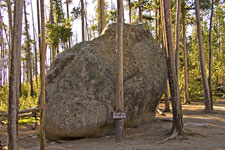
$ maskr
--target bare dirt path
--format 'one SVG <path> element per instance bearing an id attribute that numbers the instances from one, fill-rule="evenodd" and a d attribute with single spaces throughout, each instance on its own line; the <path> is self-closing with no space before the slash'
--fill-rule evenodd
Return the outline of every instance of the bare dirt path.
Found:
<path id="1" fill-rule="evenodd" d="M 190 105 L 183 105 L 184 118 L 184 122 L 186 131 L 186 135 L 177 139 L 171 140 L 165 143 L 161 144 L 157 144 L 157 142 L 161 142 L 163 140 L 167 137 L 166 132 L 171 128 L 172 124 L 171 120 L 172 118 L 172 114 L 168 113 L 164 116 L 157 114 L 155 121 L 148 123 L 142 125 L 135 128 L 128 129 L 127 128 L 125 132 L 126 136 L 122 143 L 115 143 L 114 135 L 110 135 L 100 138 L 88 138 L 70 141 L 60 141 L 59 143 L 51 141 L 47 141 L 47 150 L 165 150 L 225 150 L 225 100 L 218 100 L 215 104 L 214 109 L 216 113 L 212 114 L 202 114 L 204 107 L 202 104 L 197 103 L 193 103 Z M 39 150 L 38 129 L 32 130 L 31 125 L 23 125 L 19 127 L 19 145 L 21 150 Z M 0 141 L 5 144 L 7 137 L 6 126 L 0 125 Z M 163 104 L 160 104 L 160 108 L 163 109 Z"/>

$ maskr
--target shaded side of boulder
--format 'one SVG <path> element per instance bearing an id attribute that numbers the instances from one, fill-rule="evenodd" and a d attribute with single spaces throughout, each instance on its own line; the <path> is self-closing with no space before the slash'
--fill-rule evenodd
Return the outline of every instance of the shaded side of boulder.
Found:
<path id="1" fill-rule="evenodd" d="M 81 137 L 97 137 L 105 135 L 113 131 L 114 127 L 111 114 L 114 109 L 115 91 L 116 37 L 116 24 L 110 24 L 101 36 L 91 41 L 79 43 L 70 49 L 63 52 L 57 56 L 50 69 L 47 74 L 46 81 L 46 134 L 49 139 L 57 139 Z M 124 93 L 125 109 L 128 117 L 125 121 L 125 125 L 130 127 L 139 125 L 145 122 L 149 122 L 154 118 L 157 106 L 161 97 L 165 90 L 167 77 L 164 51 L 159 47 L 149 31 L 142 25 L 130 25 L 124 24 Z"/>

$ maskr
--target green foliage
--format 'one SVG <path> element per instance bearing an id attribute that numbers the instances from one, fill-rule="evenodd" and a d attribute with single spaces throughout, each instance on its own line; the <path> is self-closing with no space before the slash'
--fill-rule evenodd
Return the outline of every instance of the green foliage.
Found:
<path id="1" fill-rule="evenodd" d="M 53 25 L 52 23 L 46 23 L 47 31 L 47 42 L 52 46 L 56 47 L 58 46 L 60 42 L 64 43 L 64 44 L 69 41 L 69 40 L 72 35 L 72 27 L 71 23 L 72 19 L 70 18 L 64 18 L 64 13 L 62 7 L 62 1 L 60 0 L 53 0 L 53 7 L 54 21 Z"/>
<path id="2" fill-rule="evenodd" d="M 116 19 L 117 14 L 117 10 L 110 10 L 108 14 L 108 22 L 116 22 L 117 18 Z"/>
<path id="3" fill-rule="evenodd" d="M 7 110 L 8 108 L 8 103 L 9 89 L 9 85 L 8 84 L 2 87 L 0 87 L 0 110 Z"/>
<path id="4" fill-rule="evenodd" d="M 34 118 L 36 117 L 29 117 L 25 118 L 22 118 L 18 120 L 18 123 L 21 125 L 28 124 L 32 124 L 36 122 L 37 120 L 39 122 L 40 121 L 40 117 Z"/>
<path id="5" fill-rule="evenodd" d="M 225 35 L 225 15 L 224 10 L 225 12 L 225 6 L 221 5 L 216 5 L 215 9 L 213 22 L 212 39 L 212 54 L 213 58 L 212 71 L 212 91 L 214 95 L 216 92 L 216 88 L 221 85 L 225 84 L 225 72 L 224 74 L 225 66 L 225 41 L 224 43 Z M 199 97 L 203 96 L 203 85 L 201 77 L 201 73 L 199 57 L 199 51 L 197 35 L 197 30 L 195 26 L 193 26 L 192 30 L 192 34 L 188 39 L 187 47 L 188 51 L 188 61 L 189 83 L 189 90 L 190 98 L 193 99 L 199 99 Z M 202 25 L 202 30 L 204 49 L 205 62 L 207 75 L 208 76 L 209 54 L 209 12 L 203 12 L 205 11 L 201 12 L 204 14 Z M 180 76 L 179 80 L 181 91 L 181 97 L 183 97 L 184 82 L 183 67 L 182 60 L 181 58 L 180 69 Z"/>
<path id="6" fill-rule="evenodd" d="M 71 13 L 72 15 L 73 20 L 75 20 L 79 18 L 80 18 L 81 14 L 81 9 L 78 5 L 78 7 L 75 7 L 73 8 Z"/>
<path id="7" fill-rule="evenodd" d="M 19 109 L 26 109 L 30 108 L 37 107 L 38 103 L 39 89 L 40 88 L 35 85 L 34 88 L 34 95 L 32 98 L 30 95 L 30 84 L 26 82 L 21 85 L 21 92 L 22 90 L 21 97 L 19 99 Z M 0 110 L 3 111 L 7 111 L 8 109 L 8 102 L 9 90 L 9 86 L 8 84 L 0 88 Z M 39 84 L 40 86 L 40 83 Z"/>

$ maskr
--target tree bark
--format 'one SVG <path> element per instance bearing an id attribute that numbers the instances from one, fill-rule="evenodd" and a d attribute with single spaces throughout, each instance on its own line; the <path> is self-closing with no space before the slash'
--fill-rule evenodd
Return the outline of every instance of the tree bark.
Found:
<path id="1" fill-rule="evenodd" d="M 183 51 L 184 67 L 184 104 L 190 104 L 189 96 L 188 85 L 188 69 L 187 54 L 186 39 L 186 20 L 185 16 L 186 18 L 185 11 L 185 1 L 183 0 L 182 3 L 182 24 L 183 40 Z"/>
<path id="2" fill-rule="evenodd" d="M 123 0 L 117 0 L 117 23 L 116 42 L 116 48 L 117 46 L 116 55 L 116 84 L 115 103 L 115 107 L 116 111 L 124 111 L 124 106 L 123 87 L 123 31 L 124 17 L 123 4 Z M 124 120 L 120 120 L 119 119 L 115 120 L 115 132 L 116 142 L 121 142 L 122 140 L 123 131 L 124 127 Z"/>
<path id="3" fill-rule="evenodd" d="M 160 0 L 161 16 L 162 32 L 163 39 L 162 42 L 162 47 L 164 47 L 166 60 L 167 66 L 167 75 L 169 74 L 168 69 L 168 49 L 167 42 L 165 24 L 164 15 L 164 11 L 163 0 Z M 165 112 L 170 112 L 169 99 L 168 88 L 168 84 L 166 88 L 164 95 L 165 93 Z"/>
<path id="4" fill-rule="evenodd" d="M 84 10 L 84 2 L 85 1 L 81 0 L 81 16 L 82 30 L 82 41 L 85 41 L 84 28 L 85 23 L 84 20 L 85 11 Z"/>
<path id="5" fill-rule="evenodd" d="M 129 23 L 132 23 L 132 19 L 131 8 L 132 10 L 131 5 L 131 0 L 128 0 L 129 13 Z"/>
<path id="6" fill-rule="evenodd" d="M 195 0 L 196 19 L 197 27 L 198 37 L 199 49 L 199 53 L 200 61 L 201 71 L 203 82 L 204 95 L 205 103 L 205 107 L 204 112 L 207 113 L 211 113 L 212 111 L 210 102 L 210 98 L 208 82 L 206 72 L 204 56 L 203 47 L 202 31 L 201 28 L 200 13 L 199 4 L 199 0 Z"/>
<path id="7" fill-rule="evenodd" d="M 53 0 L 50 0 L 50 15 L 49 13 L 50 17 L 49 15 L 50 24 L 54 24 L 54 20 L 53 9 Z M 53 45 L 51 46 L 52 56 L 51 54 L 52 58 L 52 62 L 53 62 L 56 56 L 56 47 L 58 46 Z"/>
<path id="8" fill-rule="evenodd" d="M 45 66 L 46 52 L 46 48 L 45 31 L 45 18 L 44 9 L 45 11 L 44 4 L 44 0 L 41 0 L 41 27 L 42 31 L 41 38 L 42 36 L 41 55 L 41 61 L 40 59 L 41 65 L 40 63 L 41 69 L 41 97 L 40 114 L 40 148 L 41 150 L 45 150 L 46 146 L 45 135 Z"/>
<path id="9" fill-rule="evenodd" d="M 158 37 L 159 39 L 158 34 L 158 8 L 156 6 L 155 13 L 155 37 L 158 42 Z M 155 2 L 156 4 L 156 1 Z"/>
<path id="10" fill-rule="evenodd" d="M 177 0 L 176 3 L 176 38 L 175 55 L 175 65 L 176 69 L 175 67 L 176 72 L 177 90 L 178 96 L 177 103 L 178 107 L 177 105 L 178 113 L 178 121 L 180 125 L 181 123 L 182 130 L 183 130 L 183 119 L 182 108 L 180 96 L 179 79 L 179 58 L 180 42 L 180 20 L 181 4 L 181 0 Z M 178 131 L 181 133 L 184 131 L 182 131 Z M 178 128 L 180 128 L 179 126 Z"/>
<path id="11" fill-rule="evenodd" d="M 165 96 L 165 108 L 164 112 L 171 112 L 169 103 L 169 99 L 168 88 L 168 84 L 166 85 Z"/>
<path id="12" fill-rule="evenodd" d="M 142 11 L 141 4 L 141 0 L 138 0 L 139 6 L 138 10 L 139 16 L 139 22 L 142 22 L 143 18 L 142 20 Z"/>
<path id="13" fill-rule="evenodd" d="M 40 52 L 41 50 L 41 31 L 40 18 L 40 11 L 39 4 L 39 0 L 37 0 L 37 14 L 38 28 L 38 42 L 39 46 L 38 44 L 39 50 Z"/>
<path id="14" fill-rule="evenodd" d="M 16 150 L 18 149 L 17 144 L 17 116 L 19 96 L 19 64 L 21 43 L 22 27 L 22 17 L 23 1 L 21 0 L 15 0 L 14 9 L 14 20 L 12 36 L 11 56 L 11 68 L 9 84 L 9 94 L 8 119 L 8 149 L 11 150 Z"/>
<path id="15" fill-rule="evenodd" d="M 66 0 L 66 4 L 67 12 L 67 19 L 69 19 L 69 0 Z M 69 44 L 69 49 L 71 46 L 71 38 L 70 37 L 68 42 Z"/>
<path id="16" fill-rule="evenodd" d="M 31 6 L 32 18 L 33 32 L 34 47 L 35 57 L 35 66 L 34 64 L 35 70 L 36 84 L 37 88 L 38 86 L 38 68 L 37 63 L 38 65 L 37 54 L 37 47 L 36 43 L 37 45 L 36 38 L 36 33 L 34 23 L 34 18 L 33 11 L 32 0 L 30 0 Z"/>
<path id="17" fill-rule="evenodd" d="M 7 0 L 7 6 L 8 12 L 9 26 L 9 66 L 8 64 L 9 68 L 9 75 L 10 73 L 11 68 L 10 70 L 11 63 L 10 65 L 11 59 L 11 54 L 10 56 L 11 52 L 12 38 L 12 29 L 13 31 L 12 26 L 13 26 L 12 17 L 11 2 L 11 0 Z"/>
<path id="18" fill-rule="evenodd" d="M 31 55 L 31 51 L 30 38 L 28 30 L 28 22 L 26 12 L 26 6 L 25 2 L 27 1 L 24 1 L 24 10 L 25 26 L 26 33 L 27 43 L 27 65 L 29 66 L 27 66 L 29 75 L 28 75 L 30 83 L 30 89 L 31 87 L 30 91 L 31 89 L 30 93 L 31 91 L 30 96 L 34 97 L 33 96 L 33 88 L 32 73 L 32 68 Z M 28 78 L 27 79 L 28 81 Z"/>
<path id="19" fill-rule="evenodd" d="M 170 89 L 171 97 L 172 101 L 173 117 L 173 126 L 171 132 L 172 135 L 183 135 L 183 125 L 181 107 L 179 104 L 179 91 L 178 80 L 176 72 L 175 59 L 173 51 L 173 48 L 172 35 L 169 13 L 169 0 L 164 0 L 162 1 L 164 8 L 164 19 L 165 23 L 166 35 L 168 51 L 168 73 Z"/>
<path id="20" fill-rule="evenodd" d="M 213 110 L 213 105 L 212 90 L 212 37 L 211 39 L 212 33 L 212 25 L 213 19 L 214 5 L 214 1 L 212 0 L 211 13 L 210 19 L 209 34 L 209 82 L 208 80 L 209 84 L 209 91 L 210 97 L 211 107 L 212 112 Z"/>
<path id="21" fill-rule="evenodd" d="M 105 19 L 104 6 L 104 0 L 100 0 L 100 33 L 98 34 L 101 34 L 105 27 Z"/>
<path id="22" fill-rule="evenodd" d="M 158 42 L 159 46 L 161 42 L 161 20 L 160 22 L 161 18 L 161 9 L 159 5 L 158 12 L 159 10 L 158 21 Z"/>
<path id="23" fill-rule="evenodd" d="M 69 0 L 66 0 L 66 4 L 67 12 L 67 18 L 69 18 Z"/>

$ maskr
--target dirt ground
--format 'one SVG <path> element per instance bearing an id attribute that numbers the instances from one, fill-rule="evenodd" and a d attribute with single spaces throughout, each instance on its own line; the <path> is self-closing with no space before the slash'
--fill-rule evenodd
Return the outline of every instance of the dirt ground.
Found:
<path id="1" fill-rule="evenodd" d="M 124 141 L 121 143 L 115 143 L 115 139 L 114 135 L 110 135 L 100 138 L 91 138 L 79 139 L 71 141 L 58 141 L 60 142 L 47 141 L 47 150 L 165 150 L 225 150 L 225 100 L 217 100 L 214 107 L 215 114 L 206 114 L 200 113 L 203 111 L 204 107 L 203 103 L 194 103 L 194 102 L 190 105 L 183 105 L 184 121 L 185 127 L 185 131 L 186 135 L 183 137 L 179 137 L 176 139 L 170 140 L 162 144 L 158 144 L 158 142 L 161 142 L 169 136 L 166 134 L 172 125 L 171 118 L 172 120 L 172 114 L 167 112 L 165 117 L 157 113 L 156 119 L 153 122 L 144 124 L 135 128 L 126 129 Z M 19 128 L 19 144 L 20 150 L 39 150 L 39 144 L 38 129 L 32 131 L 32 125 L 21 125 Z M 6 125 L 0 125 L 0 138 L 1 144 L 5 144 L 7 138 Z M 165 105 L 160 104 L 159 108 L 163 109 Z"/>

